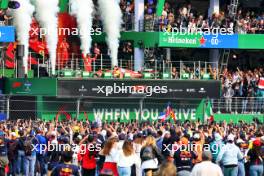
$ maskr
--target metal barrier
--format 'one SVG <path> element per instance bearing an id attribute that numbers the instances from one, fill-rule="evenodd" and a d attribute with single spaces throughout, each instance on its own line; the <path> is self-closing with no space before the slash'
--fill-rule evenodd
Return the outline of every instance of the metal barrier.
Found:
<path id="1" fill-rule="evenodd" d="M 159 58 L 146 60 L 143 67 L 140 72 L 142 74 L 145 72 L 154 73 L 152 77 L 154 79 L 162 78 L 171 79 L 215 79 L 215 80 L 219 79 L 219 66 L 217 62 L 188 61 L 168 61 L 163 59 L 165 58 L 161 57 Z M 111 65 L 111 59 L 109 55 L 101 54 L 96 57 L 93 54 L 88 60 L 90 61 L 84 61 L 81 54 L 72 53 L 68 55 L 69 58 L 62 59 L 64 54 L 65 53 L 58 53 L 57 57 L 57 61 L 56 65 L 57 75 L 58 77 L 62 76 L 59 73 L 66 70 L 74 72 L 90 72 L 94 73 L 98 71 L 108 70 L 109 71 L 113 69 Z M 40 77 L 41 70 L 45 69 L 49 76 L 51 73 L 51 66 L 49 61 L 45 57 L 39 58 L 39 56 L 34 53 L 29 53 L 30 58 L 32 57 L 36 58 L 37 63 L 33 65 L 31 64 L 31 60 L 29 60 L 29 70 L 34 69 L 35 77 Z M 130 71 L 134 71 L 134 59 L 132 54 L 124 55 L 120 54 L 118 60 L 119 68 Z M 1 60 L 0 66 L 1 64 L 2 75 L 5 75 L 5 61 Z M 17 65 L 18 64 L 14 63 L 14 73 L 17 73 Z M 86 71 L 88 67 L 89 71 Z M 16 74 L 13 75 L 16 76 Z"/>
<path id="2" fill-rule="evenodd" d="M 212 102 L 214 112 L 219 113 L 225 113 L 244 114 L 257 114 L 264 113 L 264 97 L 248 97 L 244 98 L 240 97 L 236 97 L 226 98 L 222 97 L 221 99 L 213 99 L 211 100 Z"/>

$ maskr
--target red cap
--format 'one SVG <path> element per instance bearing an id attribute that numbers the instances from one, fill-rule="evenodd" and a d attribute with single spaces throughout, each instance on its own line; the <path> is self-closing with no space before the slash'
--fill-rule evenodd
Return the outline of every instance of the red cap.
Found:
<path id="1" fill-rule="evenodd" d="M 253 145 L 256 146 L 261 146 L 261 141 L 258 139 L 257 139 L 253 141 Z"/>

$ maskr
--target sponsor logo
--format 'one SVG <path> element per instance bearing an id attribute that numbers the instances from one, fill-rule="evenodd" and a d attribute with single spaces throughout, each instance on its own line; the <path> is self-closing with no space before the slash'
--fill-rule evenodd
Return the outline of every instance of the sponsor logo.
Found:
<path id="1" fill-rule="evenodd" d="M 191 93 L 195 93 L 197 91 L 195 89 L 191 88 L 190 89 L 186 89 L 186 92 Z"/>
<path id="2" fill-rule="evenodd" d="M 199 88 L 201 89 L 197 92 L 202 93 L 206 93 L 206 92 L 204 88 Z"/>
<path id="3" fill-rule="evenodd" d="M 87 92 L 88 90 L 84 87 L 86 86 L 82 85 L 81 88 L 78 89 L 78 91 L 84 93 L 82 92 Z"/>
<path id="4" fill-rule="evenodd" d="M 12 84 L 12 88 L 18 88 L 22 86 L 22 83 L 20 82 L 13 82 Z"/>
<path id="5" fill-rule="evenodd" d="M 122 85 L 118 85 L 115 83 L 111 86 L 97 86 L 96 88 L 92 88 L 92 91 L 96 92 L 98 94 L 105 94 L 105 96 L 108 96 L 118 94 L 147 94 L 145 95 L 149 97 L 152 96 L 154 94 L 164 94 L 168 93 L 168 87 L 166 86 L 152 86 L 142 85 L 126 86 L 125 83 L 120 84 Z"/>
<path id="6" fill-rule="evenodd" d="M 28 81 L 27 81 L 24 83 L 25 91 L 29 92 L 30 91 L 32 90 L 30 89 L 32 85 L 32 83 Z"/>

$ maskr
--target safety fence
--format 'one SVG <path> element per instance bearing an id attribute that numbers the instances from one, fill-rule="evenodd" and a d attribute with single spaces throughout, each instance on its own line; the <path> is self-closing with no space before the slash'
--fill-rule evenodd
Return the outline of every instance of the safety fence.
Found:
<path id="1" fill-rule="evenodd" d="M 263 110 L 264 102 L 264 98 L 249 98 L 245 99 L 239 98 L 232 98 L 230 102 L 227 102 L 223 99 L 169 99 L 155 98 L 147 99 L 143 97 L 129 98 L 89 98 L 85 97 L 81 98 L 68 98 L 21 96 L 1 96 L 0 103 L 0 115 L 1 119 L 8 119 L 12 120 L 19 119 L 40 119 L 47 120 L 75 118 L 81 120 L 97 120 L 99 119 L 109 121 L 120 121 L 143 120 L 141 121 L 150 120 L 156 120 L 166 113 L 168 106 L 170 106 L 174 114 L 175 119 L 180 120 L 188 120 L 192 121 L 199 120 L 204 120 L 205 115 L 211 115 L 221 119 L 229 121 L 233 119 L 225 119 L 224 116 L 232 116 L 238 118 L 245 118 L 245 120 L 249 121 L 256 117 L 264 117 Z"/>

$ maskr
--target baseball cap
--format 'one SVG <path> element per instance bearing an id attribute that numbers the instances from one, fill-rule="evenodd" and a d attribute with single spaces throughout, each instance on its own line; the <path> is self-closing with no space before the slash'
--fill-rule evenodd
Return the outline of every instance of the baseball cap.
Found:
<path id="1" fill-rule="evenodd" d="M 257 139 L 253 141 L 253 145 L 256 146 L 261 146 L 261 141 L 258 139 Z"/>
<path id="2" fill-rule="evenodd" d="M 200 137 L 199 133 L 195 133 L 193 137 L 195 139 L 200 139 Z"/>
<path id="3" fill-rule="evenodd" d="M 235 136 L 233 134 L 229 134 L 227 138 L 228 141 L 234 141 Z"/>
<path id="4" fill-rule="evenodd" d="M 237 141 L 236 140 L 237 144 L 241 144 L 246 142 L 241 139 L 239 139 Z"/>
<path id="5" fill-rule="evenodd" d="M 214 137 L 215 135 L 215 141 L 219 141 L 222 140 L 222 136 L 218 133 L 215 133 Z"/>

